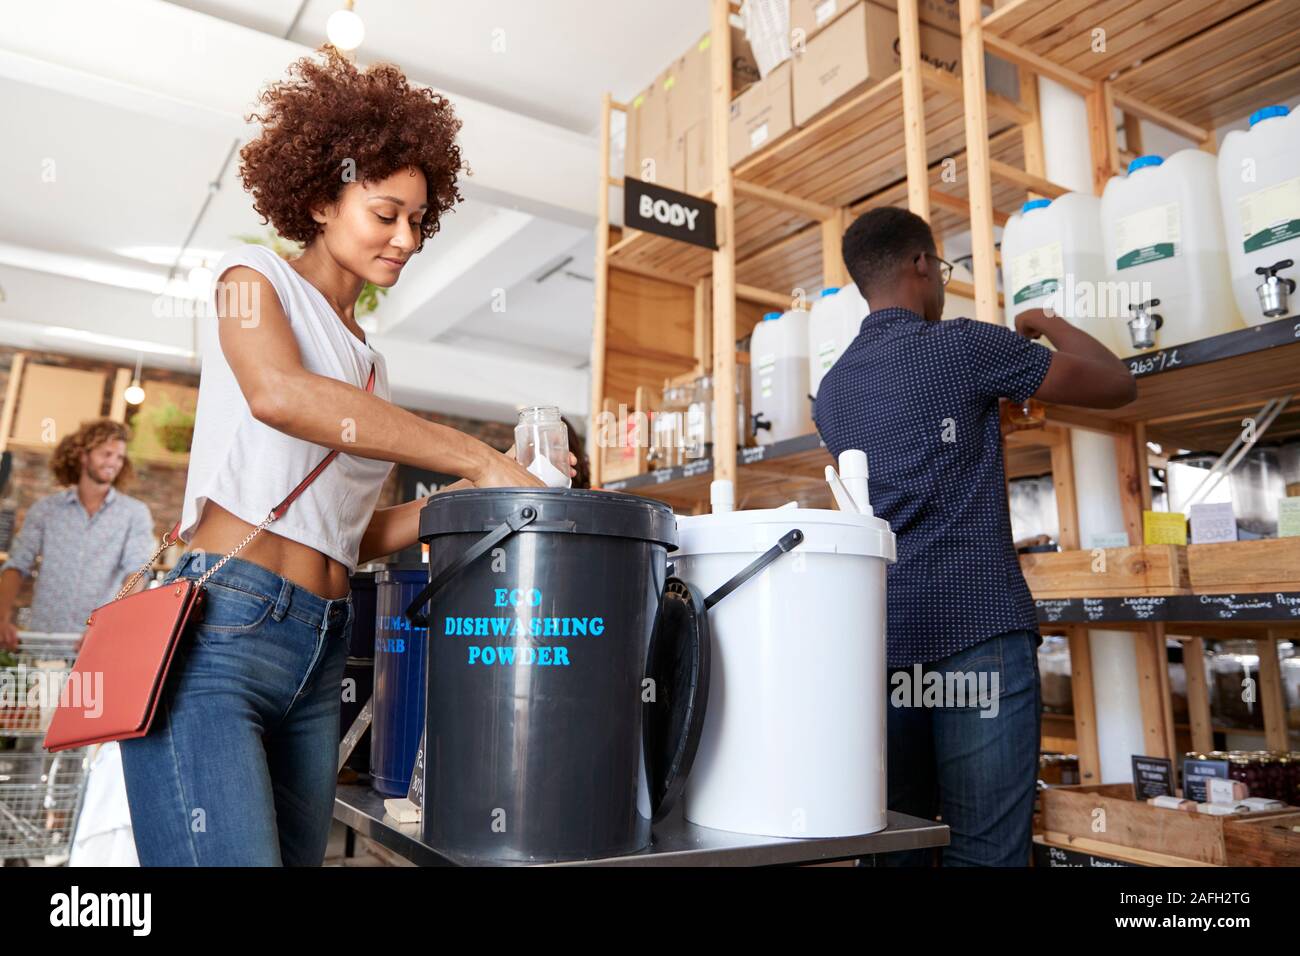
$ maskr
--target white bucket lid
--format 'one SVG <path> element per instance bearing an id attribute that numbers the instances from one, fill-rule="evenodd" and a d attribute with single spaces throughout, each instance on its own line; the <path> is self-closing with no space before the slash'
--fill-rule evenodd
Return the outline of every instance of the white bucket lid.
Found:
<path id="1" fill-rule="evenodd" d="M 791 508 L 787 507 L 692 516 L 677 516 L 679 543 L 677 550 L 670 555 L 671 561 L 694 555 L 729 553 L 748 553 L 757 556 L 773 546 L 786 533 L 797 528 L 803 532 L 804 540 L 797 549 L 805 552 L 846 554 L 882 558 L 892 563 L 896 558 L 896 540 L 886 521 L 881 518 L 832 510 Z"/>

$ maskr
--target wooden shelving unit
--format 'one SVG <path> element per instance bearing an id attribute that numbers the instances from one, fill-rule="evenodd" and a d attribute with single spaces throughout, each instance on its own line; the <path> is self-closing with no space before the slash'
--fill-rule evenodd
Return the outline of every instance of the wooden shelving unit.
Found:
<path id="1" fill-rule="evenodd" d="M 718 205 L 719 249 L 715 252 L 636 232 L 598 244 L 592 409 L 600 410 L 606 395 L 628 394 L 607 341 L 628 336 L 610 294 L 620 277 L 635 276 L 693 303 L 693 318 L 677 318 L 675 326 L 695 325 L 694 348 L 678 349 L 676 370 L 712 371 L 717 402 L 715 457 L 606 486 L 665 500 L 685 514 L 704 509 L 712 478 L 736 481 L 738 507 L 769 507 L 792 499 L 830 507 L 821 472 L 831 459 L 814 435 L 767 449 L 752 463 L 735 446 L 735 343 L 746 335 L 761 312 L 847 278 L 837 252 L 842 231 L 853 216 L 874 205 L 903 205 L 930 221 L 938 239 L 970 229 L 972 282 L 949 287 L 974 301 L 974 319 L 1001 322 L 994 230 L 1027 198 L 1060 196 L 1066 189 L 1046 179 L 1036 77 L 1048 78 L 1085 97 L 1095 192 L 1142 148 L 1137 119 L 1153 122 L 1214 152 L 1214 124 L 1300 93 L 1300 31 L 1291 0 L 1011 0 L 982 17 L 978 0 L 961 0 L 962 77 L 935 71 L 919 57 L 917 1 L 898 0 L 901 69 L 764 147 L 732 170 L 726 160 L 730 75 L 729 0 L 712 0 L 714 182 L 708 197 Z M 1240 431 L 1242 418 L 1277 396 L 1300 391 L 1300 341 L 1290 320 L 1128 359 L 1140 389 L 1136 403 L 1110 413 L 1046 407 L 1036 426 L 1007 425 L 1005 447 L 1008 477 L 1054 473 L 1063 549 L 1080 548 L 1070 430 L 1096 431 L 1115 440 L 1129 543 L 1143 542 L 1142 511 L 1150 508 L 1147 441 L 1170 447 L 1223 447 Z M 1073 720 L 1084 784 L 1100 780 L 1087 625 L 1133 631 L 1141 682 L 1144 748 L 1148 755 L 1177 756 L 1164 643 L 1167 627 L 1198 654 L 1204 638 L 1229 634 L 1269 641 L 1291 634 L 1290 622 L 1278 617 L 1204 620 L 1188 613 L 1127 620 L 1107 612 L 1060 624 L 1071 644 L 1077 706 Z M 1020 67 L 1020 98 L 1014 103 L 986 93 L 985 51 Z M 1286 745 L 1277 667 L 1260 675 L 1270 745 Z M 605 95 L 599 236 L 609 236 L 609 194 L 623 183 L 609 175 L 610 110 L 626 109 Z M 1207 706 L 1194 708 L 1189 730 L 1197 746 L 1208 748 L 1212 733 Z M 1272 425 L 1270 439 L 1300 434 L 1300 403 Z M 658 353 L 642 370 L 673 366 Z"/>

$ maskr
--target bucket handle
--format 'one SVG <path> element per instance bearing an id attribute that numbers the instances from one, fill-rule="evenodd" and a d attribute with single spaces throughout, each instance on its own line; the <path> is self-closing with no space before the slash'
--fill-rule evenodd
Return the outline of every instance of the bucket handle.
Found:
<path id="1" fill-rule="evenodd" d="M 704 602 L 706 610 L 710 609 L 768 566 L 783 554 L 788 552 L 804 541 L 804 533 L 798 529 L 794 529 L 783 536 L 778 542 L 708 596 Z"/>
<path id="2" fill-rule="evenodd" d="M 462 555 L 422 589 L 405 610 L 404 615 L 413 628 L 426 628 L 429 620 L 422 609 L 458 574 L 508 537 L 533 522 L 537 517 L 536 508 L 527 505 L 518 514 L 507 517 L 505 521 L 465 551 Z"/>

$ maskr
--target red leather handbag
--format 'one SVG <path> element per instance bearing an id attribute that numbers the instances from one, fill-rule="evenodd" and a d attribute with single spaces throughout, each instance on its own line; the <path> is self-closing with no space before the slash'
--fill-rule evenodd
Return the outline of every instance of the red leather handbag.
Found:
<path id="1" fill-rule="evenodd" d="M 151 568 L 161 553 L 178 537 L 180 522 L 171 529 L 147 564 L 129 579 L 113 601 L 94 610 L 88 618 L 80 652 L 64 686 L 43 743 L 50 752 L 145 736 L 149 732 L 175 651 L 190 622 L 201 617 L 206 581 L 226 562 L 287 511 L 290 505 L 340 453 L 333 449 L 247 537 L 196 580 L 181 577 L 171 583 L 124 597 Z M 373 392 L 376 372 L 372 367 L 365 391 Z"/>

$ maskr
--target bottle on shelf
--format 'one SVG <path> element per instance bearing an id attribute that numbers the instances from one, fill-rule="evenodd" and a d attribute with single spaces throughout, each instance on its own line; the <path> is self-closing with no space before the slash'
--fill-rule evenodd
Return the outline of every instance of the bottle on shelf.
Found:
<path id="1" fill-rule="evenodd" d="M 1165 159 L 1155 155 L 1139 156 L 1129 164 L 1127 176 L 1115 176 L 1106 184 L 1100 204 L 1108 290 L 1125 313 L 1120 320 L 1127 326 L 1132 350 L 1165 348 L 1244 328 L 1232 292 L 1218 189 L 1217 161 L 1213 155 L 1198 149 L 1185 149 Z"/>
<path id="2" fill-rule="evenodd" d="M 1002 271 L 1006 324 L 1014 329 L 1016 315 L 1035 308 L 1048 309 L 1092 335 L 1118 355 L 1127 355 L 1133 351 L 1128 335 L 1111 308 L 1111 297 L 1106 294 L 1106 269 L 1103 248 L 1099 198 L 1081 193 L 1068 193 L 1056 199 L 1032 199 L 1006 221 L 1001 240 Z"/>
<path id="3" fill-rule="evenodd" d="M 814 432 L 809 396 L 808 333 L 808 311 L 793 309 L 784 313 L 768 312 L 753 331 L 751 338 L 751 398 L 758 444 L 765 445 Z"/>
<path id="4" fill-rule="evenodd" d="M 1300 111 L 1291 112 L 1284 104 L 1257 109 L 1250 117 L 1250 130 L 1228 132 L 1218 153 L 1218 182 L 1230 266 L 1233 295 L 1243 318 L 1253 326 L 1300 313 L 1300 304 L 1295 297 L 1296 279 L 1300 277 L 1295 265 L 1300 255 Z"/>

